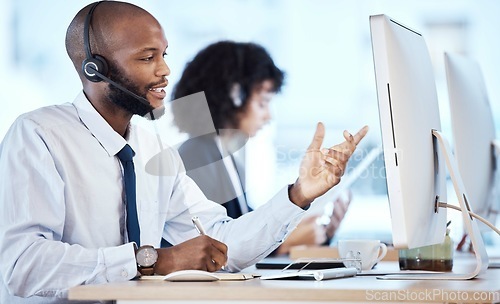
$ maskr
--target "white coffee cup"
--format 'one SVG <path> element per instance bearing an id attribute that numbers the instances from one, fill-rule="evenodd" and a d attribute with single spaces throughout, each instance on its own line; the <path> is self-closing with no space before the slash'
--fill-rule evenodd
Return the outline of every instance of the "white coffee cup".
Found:
<path id="1" fill-rule="evenodd" d="M 342 258 L 351 258 L 354 256 L 358 256 L 358 252 L 361 259 L 361 270 L 368 270 L 372 269 L 374 265 L 384 258 L 387 253 L 387 246 L 379 240 L 357 239 L 355 240 L 338 240 L 338 246 L 339 256 Z"/>

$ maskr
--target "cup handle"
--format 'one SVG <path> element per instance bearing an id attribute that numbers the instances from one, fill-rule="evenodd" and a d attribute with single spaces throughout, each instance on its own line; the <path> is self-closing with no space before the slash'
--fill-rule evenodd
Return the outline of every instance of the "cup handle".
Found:
<path id="1" fill-rule="evenodd" d="M 378 263 L 379 262 L 384 258 L 387 253 L 387 247 L 385 243 L 380 243 L 380 244 L 379 248 L 383 250 L 382 251 L 378 257 L 375 263 L 374 264 Z"/>

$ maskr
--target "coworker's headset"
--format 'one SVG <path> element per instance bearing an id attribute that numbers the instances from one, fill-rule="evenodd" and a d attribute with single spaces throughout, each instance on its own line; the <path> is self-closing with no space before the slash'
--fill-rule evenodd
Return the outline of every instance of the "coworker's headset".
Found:
<path id="1" fill-rule="evenodd" d="M 149 110 L 153 120 L 154 118 L 152 111 L 154 109 L 151 105 L 148 100 L 130 91 L 121 85 L 117 83 L 105 76 L 108 74 L 108 65 L 104 57 L 100 55 L 96 54 L 92 54 L 90 44 L 90 34 L 89 30 L 93 13 L 97 6 L 104 1 L 99 1 L 94 4 L 90 9 L 86 17 L 84 25 L 84 45 L 86 56 L 82 63 L 82 68 L 84 76 L 89 80 L 93 82 L 97 82 L 104 81 L 112 85 L 127 94 L 135 98 L 141 102 L 149 107 Z"/>
<path id="2" fill-rule="evenodd" d="M 245 102 L 248 96 L 247 91 L 240 83 L 237 82 L 233 84 L 232 90 L 237 90 L 237 92 L 231 92 L 232 101 L 235 107 L 241 107 Z M 235 51 L 236 53 L 237 67 L 241 80 L 244 74 L 244 44 L 237 44 Z"/>

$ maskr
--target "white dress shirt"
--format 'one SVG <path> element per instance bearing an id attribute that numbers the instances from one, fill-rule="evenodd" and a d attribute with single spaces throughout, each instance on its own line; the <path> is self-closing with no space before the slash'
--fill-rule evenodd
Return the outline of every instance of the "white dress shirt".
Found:
<path id="1" fill-rule="evenodd" d="M 133 125 L 129 129 L 127 140 L 114 131 L 81 92 L 73 103 L 47 107 L 22 115 L 13 124 L 0 146 L 0 211 L 0 303 L 67 303 L 67 289 L 82 284 L 97 284 L 130 280 L 137 275 L 133 244 L 125 242 L 124 227 L 125 216 L 122 168 L 116 154 L 127 142 L 136 153 L 134 160 L 137 182 L 137 209 L 141 232 L 141 243 L 159 247 L 162 236 L 175 245 L 199 235 L 190 220 L 193 215 L 199 216 L 208 235 L 228 245 L 228 269 L 237 271 L 255 263 L 275 249 L 300 220 L 304 211 L 289 201 L 286 186 L 271 201 L 254 211 L 234 220 L 227 217 L 225 208 L 216 203 L 208 201 L 196 185 L 185 173 L 179 156 L 173 148 L 162 149 L 155 135 Z"/>

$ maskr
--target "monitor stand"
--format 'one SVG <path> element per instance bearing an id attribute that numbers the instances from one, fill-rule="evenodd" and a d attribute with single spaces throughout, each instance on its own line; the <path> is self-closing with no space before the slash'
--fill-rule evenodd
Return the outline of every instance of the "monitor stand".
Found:
<path id="1" fill-rule="evenodd" d="M 423 274 L 413 274 L 409 273 L 401 274 L 392 274 L 376 277 L 380 279 L 393 280 L 466 280 L 474 278 L 481 273 L 485 272 L 488 267 L 488 257 L 480 231 L 477 223 L 477 219 L 472 218 L 468 213 L 471 209 L 469 205 L 467 197 L 461 176 L 458 170 L 458 166 L 454 157 L 451 151 L 450 146 L 446 138 L 438 130 L 433 130 L 432 134 L 434 138 L 434 149 L 440 149 L 444 152 L 435 154 L 444 156 L 446 163 L 459 203 L 465 228 L 470 238 L 474 250 L 476 262 L 475 269 L 470 272 L 460 273 L 452 272 L 446 273 L 446 272 Z M 436 139 L 438 144 L 439 146 L 436 145 Z"/>
<path id="2" fill-rule="evenodd" d="M 500 182 L 500 177 L 499 173 L 500 167 L 499 169 L 500 163 L 500 140 L 494 140 L 492 142 L 493 155 L 494 155 L 495 170 L 494 174 L 495 174 L 494 180 L 495 186 L 493 187 L 498 187 L 497 183 Z M 490 258 L 488 268 L 500 268 L 500 259 L 496 255 L 493 259 L 493 262 Z M 495 215 L 500 214 L 500 204 L 497 200 L 497 203 L 491 206 L 490 205 L 490 210 L 487 211 Z M 493 220 L 493 224 L 496 219 L 496 215 L 491 218 Z M 496 190 L 494 191 L 498 191 L 500 190 Z"/>

